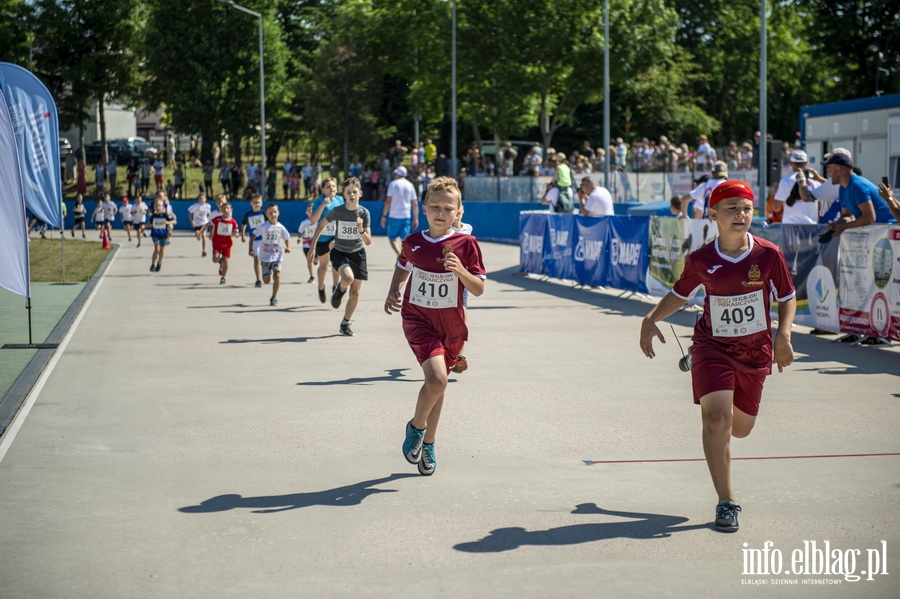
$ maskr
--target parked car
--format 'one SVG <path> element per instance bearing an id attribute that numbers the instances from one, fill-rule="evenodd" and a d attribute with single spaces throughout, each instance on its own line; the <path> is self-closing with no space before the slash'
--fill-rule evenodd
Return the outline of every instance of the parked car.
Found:
<path id="1" fill-rule="evenodd" d="M 151 148 L 150 144 L 143 138 L 139 137 L 130 137 L 107 140 L 107 151 L 110 159 L 115 158 L 118 164 L 127 165 L 132 159 L 140 161 L 145 160 L 147 156 L 147 150 Z M 84 146 L 86 163 L 90 165 L 99 163 L 102 159 L 102 145 L 100 141 L 96 141 Z"/>

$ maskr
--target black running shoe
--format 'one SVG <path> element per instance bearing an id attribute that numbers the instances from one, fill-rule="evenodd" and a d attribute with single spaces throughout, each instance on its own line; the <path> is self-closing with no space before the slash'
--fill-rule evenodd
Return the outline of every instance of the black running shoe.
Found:
<path id="1" fill-rule="evenodd" d="M 425 476 L 429 476 L 433 474 L 436 468 L 436 461 L 434 451 L 434 444 L 423 443 L 421 450 L 421 458 L 417 465 L 419 473 Z"/>
<path id="2" fill-rule="evenodd" d="M 353 336 L 354 334 L 349 325 L 349 323 L 342 323 L 340 326 L 340 334 L 344 335 L 345 336 Z"/>
<path id="3" fill-rule="evenodd" d="M 343 297 L 346 293 L 347 290 L 341 289 L 340 285 L 337 285 L 334 290 L 331 297 L 331 303 L 332 307 L 336 309 L 340 308 L 342 301 Z"/>
<path id="4" fill-rule="evenodd" d="M 727 499 L 720 502 L 716 508 L 716 513 L 715 528 L 720 531 L 725 532 L 735 532 L 739 529 L 738 514 L 742 508 L 737 504 Z"/>
<path id="5" fill-rule="evenodd" d="M 321 303 L 326 303 L 326 295 L 325 290 L 323 287 L 322 289 L 318 289 L 318 296 Z"/>

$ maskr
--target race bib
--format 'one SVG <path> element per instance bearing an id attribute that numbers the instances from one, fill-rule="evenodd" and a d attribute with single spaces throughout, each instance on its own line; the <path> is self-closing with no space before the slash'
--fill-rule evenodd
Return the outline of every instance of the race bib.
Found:
<path id="1" fill-rule="evenodd" d="M 267 245 L 278 245 L 281 240 L 281 234 L 277 231 L 267 230 L 263 235 L 263 243 Z"/>
<path id="2" fill-rule="evenodd" d="M 158 230 L 166 229 L 167 225 L 167 221 L 165 217 L 154 217 L 152 220 L 152 228 Z"/>
<path id="3" fill-rule="evenodd" d="M 341 240 L 355 240 L 360 238 L 358 227 L 356 222 L 341 221 L 338 226 L 337 234 L 337 238 Z"/>
<path id="4" fill-rule="evenodd" d="M 427 308 L 455 308 L 458 304 L 458 291 L 459 281 L 457 276 L 453 273 L 435 273 L 414 268 L 410 285 L 410 303 Z"/>
<path id="5" fill-rule="evenodd" d="M 248 216 L 248 224 L 251 229 L 255 229 L 262 225 L 265 219 L 264 215 L 257 215 L 253 216 Z"/>
<path id="6" fill-rule="evenodd" d="M 314 225 L 308 225 L 304 230 L 303 235 L 302 233 L 303 238 L 308 239 L 312 239 L 313 235 L 314 235 L 316 226 Z"/>
<path id="7" fill-rule="evenodd" d="M 757 333 L 766 329 L 766 316 L 762 289 L 745 294 L 736 296 L 709 296 L 713 335 L 717 337 L 740 337 Z"/>
<path id="8" fill-rule="evenodd" d="M 231 236 L 233 233 L 233 227 L 232 223 L 219 222 L 217 226 L 217 235 L 224 236 Z"/>
<path id="9" fill-rule="evenodd" d="M 335 236 L 336 232 L 336 221 L 332 221 L 327 224 L 322 231 L 321 235 L 326 236 Z"/>

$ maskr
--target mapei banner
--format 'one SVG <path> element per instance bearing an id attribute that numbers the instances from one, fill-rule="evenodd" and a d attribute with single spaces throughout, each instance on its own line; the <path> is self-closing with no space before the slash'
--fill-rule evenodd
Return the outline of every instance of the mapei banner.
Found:
<path id="1" fill-rule="evenodd" d="M 544 244 L 543 260 L 546 274 L 554 278 L 576 280 L 576 275 L 573 257 L 574 243 L 574 215 L 564 214 L 545 214 L 546 226 L 546 232 Z"/>
<path id="2" fill-rule="evenodd" d="M 583 285 L 597 285 L 596 281 L 607 281 L 609 268 L 605 253 L 609 231 L 609 218 L 575 216 L 574 241 L 575 247 L 573 258 L 577 282 Z"/>
<path id="3" fill-rule="evenodd" d="M 869 226 L 861 228 L 845 230 L 840 236 L 840 328 L 842 332 L 896 340 L 900 340 L 900 226 Z"/>
<path id="4" fill-rule="evenodd" d="M 649 265 L 648 239 L 650 217 L 609 217 L 609 238 L 608 243 L 609 268 L 608 275 L 600 285 L 631 291 L 647 293 L 646 276 Z"/>
<path id="5" fill-rule="evenodd" d="M 543 251 L 546 228 L 546 212 L 520 212 L 520 231 L 519 235 L 520 255 L 520 272 L 543 275 L 545 272 Z M 541 217 L 531 217 L 539 213 Z"/>

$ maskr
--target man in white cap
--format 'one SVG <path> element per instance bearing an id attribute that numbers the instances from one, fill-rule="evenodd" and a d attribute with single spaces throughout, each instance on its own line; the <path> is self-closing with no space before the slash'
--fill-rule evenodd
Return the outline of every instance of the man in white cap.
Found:
<path id="1" fill-rule="evenodd" d="M 402 240 L 418 227 L 418 210 L 417 194 L 414 186 L 407 178 L 407 169 L 402 165 L 395 168 L 393 172 L 394 180 L 389 184 L 386 194 L 386 198 L 381 219 L 381 224 L 386 230 L 390 245 L 399 257 Z"/>
<path id="2" fill-rule="evenodd" d="M 819 217 L 819 204 L 811 194 L 804 194 L 806 199 L 801 195 L 799 189 L 801 185 L 807 187 L 807 192 L 816 189 L 819 185 L 814 178 L 814 174 L 807 169 L 808 157 L 804 150 L 794 150 L 789 157 L 792 172 L 781 179 L 774 196 L 773 212 L 783 214 L 781 222 L 787 224 L 817 224 Z"/>

